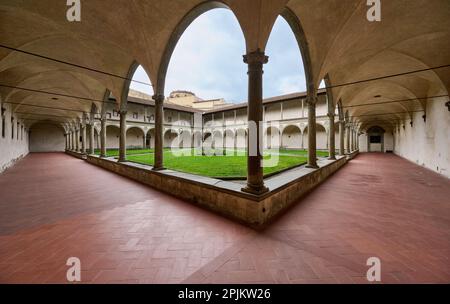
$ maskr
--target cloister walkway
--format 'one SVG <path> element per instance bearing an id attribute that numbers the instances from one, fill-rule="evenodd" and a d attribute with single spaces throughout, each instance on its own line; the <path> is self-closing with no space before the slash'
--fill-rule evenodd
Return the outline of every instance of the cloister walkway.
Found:
<path id="1" fill-rule="evenodd" d="M 256 231 L 135 182 L 63 154 L 30 154 L 0 177 L 0 282 L 41 283 L 66 282 L 66 262 L 69 257 L 78 257 L 81 261 L 81 282 L 108 283 L 175 283 L 179 282 L 250 283 L 366 283 L 367 260 L 370 256 L 381 258 L 382 282 L 450 282 L 450 180 L 393 155 L 385 154 L 361 154 L 297 204 L 263 231 Z"/>

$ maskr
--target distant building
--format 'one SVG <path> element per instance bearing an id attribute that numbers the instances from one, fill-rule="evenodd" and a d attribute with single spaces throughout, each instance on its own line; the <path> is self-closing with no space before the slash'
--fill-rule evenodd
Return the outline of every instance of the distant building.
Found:
<path id="1" fill-rule="evenodd" d="M 205 100 L 196 96 L 193 92 L 180 90 L 178 90 L 170 93 L 169 97 L 166 100 L 166 102 L 178 105 L 206 111 L 211 110 L 218 109 L 231 104 L 225 102 L 224 98 Z"/>

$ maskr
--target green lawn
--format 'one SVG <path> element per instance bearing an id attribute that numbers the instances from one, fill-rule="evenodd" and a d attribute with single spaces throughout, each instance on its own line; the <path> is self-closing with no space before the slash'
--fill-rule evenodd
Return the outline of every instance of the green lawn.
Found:
<path id="1" fill-rule="evenodd" d="M 247 159 L 245 154 L 245 150 L 227 150 L 225 155 L 221 155 L 221 150 L 216 151 L 217 155 L 213 156 L 214 150 L 205 150 L 206 156 L 202 156 L 200 150 L 188 149 L 172 150 L 168 149 L 164 149 L 164 166 L 169 169 L 211 177 L 224 178 L 246 178 Z M 279 150 L 280 156 L 274 151 L 268 150 L 264 152 L 264 159 L 267 164 L 272 158 L 275 166 L 265 167 L 263 169 L 265 175 L 270 174 L 286 169 L 306 163 L 307 159 L 307 151 L 303 150 Z M 127 160 L 133 162 L 152 165 L 154 160 L 153 149 L 143 149 L 139 150 L 127 150 Z M 118 156 L 118 150 L 108 150 L 108 156 Z M 328 156 L 328 152 L 318 151 L 318 157 Z M 184 156 L 179 154 L 184 152 Z"/>
<path id="2" fill-rule="evenodd" d="M 202 156 L 200 150 L 192 149 L 181 149 L 171 151 L 171 148 L 164 148 L 164 166 L 169 169 L 211 177 L 223 178 L 228 177 L 245 178 L 247 165 L 246 149 L 227 150 L 226 155 L 222 155 L 222 150 L 205 149 L 206 156 Z M 307 150 L 302 150 L 281 149 L 279 150 L 264 150 L 264 160 L 267 162 L 273 159 L 275 166 L 263 167 L 264 175 L 270 174 L 306 163 L 307 159 Z M 133 162 L 152 165 L 154 160 L 154 149 L 129 149 L 127 152 L 127 160 Z M 119 153 L 118 149 L 109 149 L 106 156 L 113 157 L 117 157 Z M 317 157 L 327 157 L 329 152 L 323 151 L 317 151 Z M 95 150 L 96 155 L 100 153 L 100 150 Z"/>
<path id="3" fill-rule="evenodd" d="M 127 155 L 141 154 L 152 153 L 154 152 L 154 149 L 128 149 L 127 151 Z M 117 149 L 108 149 L 106 152 L 106 153 L 108 157 L 119 156 L 119 150 Z M 99 149 L 95 149 L 94 152 L 94 154 L 98 155 L 100 154 L 100 150 Z"/>

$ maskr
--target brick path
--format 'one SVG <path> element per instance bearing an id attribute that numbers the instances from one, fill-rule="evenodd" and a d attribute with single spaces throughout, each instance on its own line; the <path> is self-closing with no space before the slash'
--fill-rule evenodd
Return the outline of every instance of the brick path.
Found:
<path id="1" fill-rule="evenodd" d="M 382 279 L 383 283 L 440 282 L 450 283 L 450 181 L 393 155 L 375 154 L 361 154 L 263 231 L 255 231 L 192 205 L 66 155 L 65 154 L 31 154 L 0 177 L 0 283 L 66 283 L 66 259 L 73 256 L 80 258 L 82 266 L 82 281 L 86 283 L 179 283 L 366 283 L 367 257 L 378 256 L 382 263 Z"/>

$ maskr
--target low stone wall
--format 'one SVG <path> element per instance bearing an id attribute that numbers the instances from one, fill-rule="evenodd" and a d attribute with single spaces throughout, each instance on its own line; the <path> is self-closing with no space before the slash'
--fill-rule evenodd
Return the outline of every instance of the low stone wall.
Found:
<path id="1" fill-rule="evenodd" d="M 347 154 L 347 159 L 350 160 L 354 158 L 359 154 L 359 150 L 356 150 L 354 151 L 349 154 Z"/>
<path id="2" fill-rule="evenodd" d="M 80 159 L 86 159 L 87 156 L 86 155 L 79 152 L 68 150 L 66 150 L 65 153 Z"/>
<path id="3" fill-rule="evenodd" d="M 90 163 L 96 165 L 121 175 L 148 185 L 159 190 L 217 212 L 257 228 L 263 225 L 294 203 L 306 193 L 315 187 L 336 171 L 346 163 L 346 158 L 342 157 L 335 161 L 319 161 L 319 169 L 297 168 L 268 179 L 266 184 L 271 191 L 261 196 L 252 195 L 241 191 L 242 184 L 213 179 L 169 170 L 157 171 L 152 171 L 151 167 L 130 162 L 120 163 L 112 158 L 101 158 L 97 156 L 87 155 L 86 160 Z"/>

